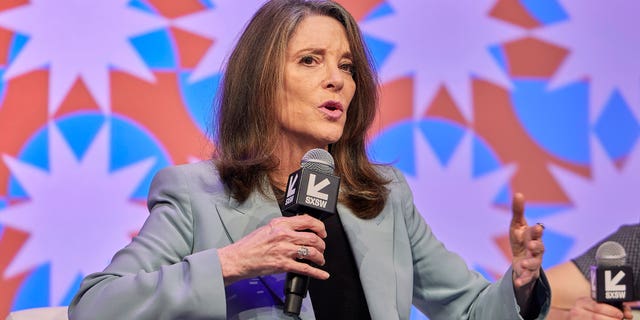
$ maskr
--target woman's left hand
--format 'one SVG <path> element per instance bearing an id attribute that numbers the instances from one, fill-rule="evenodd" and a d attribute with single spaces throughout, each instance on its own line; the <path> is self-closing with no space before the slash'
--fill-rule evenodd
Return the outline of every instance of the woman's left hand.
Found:
<path id="1" fill-rule="evenodd" d="M 540 276 L 540 272 L 544 250 L 544 245 L 542 241 L 542 236 L 544 228 L 540 223 L 529 227 L 524 216 L 524 197 L 521 193 L 516 193 L 513 198 L 512 209 L 512 218 L 510 228 L 510 243 L 513 256 L 512 266 L 513 268 L 513 282 L 514 286 L 517 290 L 528 284 L 534 284 Z"/>

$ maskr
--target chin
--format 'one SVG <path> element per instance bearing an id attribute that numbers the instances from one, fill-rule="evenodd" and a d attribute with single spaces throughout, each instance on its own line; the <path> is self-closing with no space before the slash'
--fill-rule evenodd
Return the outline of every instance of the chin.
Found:
<path id="1" fill-rule="evenodd" d="M 309 130 L 312 132 L 307 131 L 310 135 L 308 137 L 315 141 L 318 147 L 325 147 L 330 144 L 336 143 L 337 141 L 341 139 L 343 132 L 342 126 L 324 126 L 315 130 Z M 311 133 L 314 131 L 316 133 Z"/>
<path id="2" fill-rule="evenodd" d="M 338 132 L 340 133 L 325 136 L 324 139 L 322 139 L 324 142 L 325 147 L 326 145 L 335 143 L 340 139 L 342 135 L 342 131 Z"/>

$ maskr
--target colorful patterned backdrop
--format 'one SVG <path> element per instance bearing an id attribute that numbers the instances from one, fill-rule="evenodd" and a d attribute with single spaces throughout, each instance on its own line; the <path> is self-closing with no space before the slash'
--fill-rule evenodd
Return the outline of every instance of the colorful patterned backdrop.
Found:
<path id="1" fill-rule="evenodd" d="M 359 21 L 376 62 L 382 85 L 382 110 L 371 133 L 370 156 L 377 161 L 391 163 L 405 172 L 423 216 L 449 248 L 460 253 L 471 266 L 493 280 L 510 264 L 507 236 L 510 193 L 520 191 L 526 195 L 528 220 L 546 223 L 546 268 L 577 255 L 621 224 L 639 222 L 640 156 L 637 142 L 640 131 L 640 37 L 639 2 L 631 0 L 342 0 Z M 115 251 L 128 243 L 146 217 L 145 199 L 151 178 L 161 167 L 206 159 L 213 148 L 208 140 L 211 102 L 220 78 L 219 70 L 239 31 L 263 0 L 0 0 L 0 319 L 13 309 L 68 304 L 84 275 L 104 268 Z"/>

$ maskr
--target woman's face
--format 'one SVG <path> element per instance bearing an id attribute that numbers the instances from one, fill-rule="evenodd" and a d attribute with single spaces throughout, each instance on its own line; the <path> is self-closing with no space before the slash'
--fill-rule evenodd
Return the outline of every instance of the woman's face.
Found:
<path id="1" fill-rule="evenodd" d="M 352 58 L 344 27 L 335 19 L 327 16 L 313 15 L 305 18 L 300 22 L 288 44 L 285 55 L 284 74 L 284 82 L 278 93 L 278 118 L 286 143 L 308 149 L 325 146 L 336 141 L 341 137 L 346 120 L 347 110 L 356 88 L 352 75 Z"/>

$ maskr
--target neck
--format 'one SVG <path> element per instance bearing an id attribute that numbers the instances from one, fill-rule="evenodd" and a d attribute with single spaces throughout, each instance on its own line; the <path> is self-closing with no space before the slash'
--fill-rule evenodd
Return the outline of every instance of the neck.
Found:
<path id="1" fill-rule="evenodd" d="M 316 146 L 311 146 L 309 145 L 303 146 L 281 140 L 276 149 L 275 155 L 279 160 L 279 164 L 277 168 L 270 176 L 271 181 L 275 187 L 285 191 L 289 175 L 300 168 L 300 162 L 305 153 L 314 148 L 319 148 Z"/>

